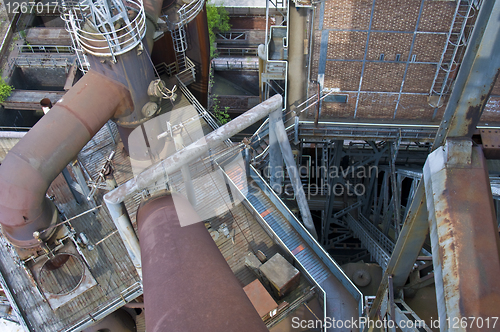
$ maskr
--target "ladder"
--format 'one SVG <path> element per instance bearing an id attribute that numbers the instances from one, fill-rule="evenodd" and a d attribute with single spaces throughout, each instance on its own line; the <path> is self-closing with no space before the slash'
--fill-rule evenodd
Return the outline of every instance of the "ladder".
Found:
<path id="1" fill-rule="evenodd" d="M 170 30 L 173 42 L 174 49 L 176 54 L 176 60 L 178 67 L 178 73 L 179 73 L 186 69 L 186 56 L 185 52 L 187 49 L 187 45 L 186 32 L 184 26 L 182 16 L 179 24 L 177 24 L 175 28 Z"/>
<path id="2" fill-rule="evenodd" d="M 437 99 L 433 99 L 431 106 L 436 107 L 440 107 L 443 105 L 442 100 L 443 95 L 448 93 L 451 83 L 454 77 L 452 73 L 456 71 L 458 66 L 457 55 L 460 47 L 467 45 L 467 36 L 464 36 L 464 33 L 467 21 L 479 10 L 479 6 L 473 7 L 472 1 L 459 0 L 457 3 L 453 20 L 448 33 L 446 44 L 437 67 L 433 82 L 430 91 L 430 96 L 437 96 Z"/>

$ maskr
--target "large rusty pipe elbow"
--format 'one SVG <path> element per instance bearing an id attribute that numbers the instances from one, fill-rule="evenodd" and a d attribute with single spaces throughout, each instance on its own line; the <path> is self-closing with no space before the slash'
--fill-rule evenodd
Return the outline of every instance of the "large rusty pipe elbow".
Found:
<path id="1" fill-rule="evenodd" d="M 200 331 L 211 332 L 239 331 L 244 332 L 264 332 L 268 330 L 247 296 L 202 222 L 188 201 L 181 195 L 175 193 L 176 197 L 165 195 L 152 198 L 141 205 L 137 214 L 143 269 L 143 281 L 146 327 L 149 332 L 171 331 L 194 332 Z M 181 227 L 178 214 L 187 219 L 197 222 L 188 226 Z"/>
<path id="2" fill-rule="evenodd" d="M 3 231 L 11 243 L 18 247 L 29 248 L 37 247 L 39 243 L 33 236 L 33 232 L 45 229 L 56 221 L 57 215 L 54 205 L 45 197 L 46 191 L 54 179 L 108 120 L 128 114 L 133 114 L 135 108 L 142 107 L 141 100 L 147 98 L 146 91 L 137 91 L 143 85 L 147 86 L 150 82 L 138 83 L 135 76 L 126 73 L 127 69 L 133 66 L 133 61 L 138 55 L 125 54 L 122 58 L 122 64 L 117 72 L 112 68 L 105 70 L 100 65 L 91 70 L 78 82 L 64 96 L 25 136 L 8 154 L 0 167 L 0 222 Z M 144 3 L 145 10 L 151 22 L 146 33 L 146 40 L 150 40 L 154 32 L 154 25 L 161 11 L 162 1 L 152 0 Z M 152 42 L 146 42 L 148 49 L 152 49 Z"/>
<path id="3" fill-rule="evenodd" d="M 54 209 L 51 203 L 45 198 L 45 194 L 50 184 L 63 169 L 114 114 L 122 112 L 133 107 L 128 90 L 121 85 L 91 70 L 71 88 L 57 104 L 41 119 L 7 155 L 0 167 L 0 221 L 3 231 L 14 245 L 27 248 L 37 245 L 37 241 L 32 237 L 33 231 L 42 230 L 49 226 L 54 214 Z"/>

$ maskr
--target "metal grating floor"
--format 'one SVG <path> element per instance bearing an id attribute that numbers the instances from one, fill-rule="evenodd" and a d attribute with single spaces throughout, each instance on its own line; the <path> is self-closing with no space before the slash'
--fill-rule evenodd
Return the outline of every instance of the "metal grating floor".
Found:
<path id="1" fill-rule="evenodd" d="M 295 229 L 269 198 L 259 187 L 254 181 L 246 178 L 246 174 L 240 165 L 233 164 L 232 168 L 226 168 L 226 173 L 239 189 L 247 188 L 246 199 L 261 216 L 265 221 L 308 272 L 325 291 L 327 295 L 326 298 L 327 317 L 334 317 L 345 321 L 358 318 L 358 303 L 354 298 L 322 261 L 309 245 Z"/>

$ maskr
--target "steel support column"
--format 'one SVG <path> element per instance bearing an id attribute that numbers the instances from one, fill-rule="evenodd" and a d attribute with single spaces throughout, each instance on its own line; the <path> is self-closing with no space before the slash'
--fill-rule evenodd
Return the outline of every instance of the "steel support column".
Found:
<path id="1" fill-rule="evenodd" d="M 83 196 L 88 200 L 93 199 L 89 196 L 90 192 L 87 182 L 83 173 L 83 171 L 79 162 L 76 158 L 71 164 L 72 170 L 76 177 L 78 183 L 81 189 Z"/>
<path id="2" fill-rule="evenodd" d="M 282 121 L 282 111 L 279 109 L 269 114 L 269 160 L 270 186 L 275 192 L 280 193 L 282 192 L 283 173 L 283 159 L 282 154 L 278 140 L 276 132 L 274 129 L 278 121 Z"/>
<path id="3" fill-rule="evenodd" d="M 480 147 L 473 147 L 471 139 L 448 139 L 444 147 L 440 147 L 429 156 L 424 167 L 424 178 L 431 239 L 438 309 L 441 331 L 476 331 L 478 327 L 467 323 L 465 328 L 461 325 L 454 326 L 453 321 L 469 320 L 469 317 L 484 318 L 500 316 L 500 285 L 497 280 L 500 273 L 500 243 L 486 162 Z M 486 330 L 496 330 L 490 325 Z"/>
<path id="4" fill-rule="evenodd" d="M 142 271 L 141 254 L 139 242 L 133 226 L 128 213 L 125 206 L 124 202 L 115 203 L 106 202 L 107 207 L 110 214 L 115 225 L 126 248 L 130 258 L 135 267 L 138 274 L 142 280 Z"/>
<path id="5" fill-rule="evenodd" d="M 62 171 L 63 176 L 77 204 L 81 204 L 82 202 L 80 193 L 77 192 L 73 186 L 74 182 L 67 168 L 64 168 Z"/>
<path id="6" fill-rule="evenodd" d="M 309 207 L 307 202 L 307 198 L 304 191 L 297 165 L 294 159 L 291 147 L 285 127 L 281 117 L 281 111 L 280 114 L 280 118 L 275 122 L 270 121 L 270 133 L 275 131 L 279 144 L 294 191 L 296 198 L 297 204 L 299 208 L 304 225 L 315 239 L 318 239 L 317 234 Z"/>
<path id="7" fill-rule="evenodd" d="M 187 197 L 192 206 L 196 206 L 196 195 L 189 167 L 189 164 L 184 164 L 181 168 L 181 172 L 185 187 L 186 191 Z M 173 135 L 176 151 L 181 151 L 184 147 L 182 135 L 182 129 L 181 129 L 174 132 Z"/>
<path id="8" fill-rule="evenodd" d="M 299 121 L 299 117 L 298 115 L 294 117 L 294 144 L 297 145 L 300 143 L 299 136 L 299 125 L 300 125 Z"/>
<path id="9" fill-rule="evenodd" d="M 342 158 L 343 150 L 343 140 L 339 140 L 334 142 L 334 155 L 332 159 L 327 166 L 327 175 L 326 177 L 328 181 L 327 188 L 328 192 L 327 193 L 328 197 L 326 201 L 325 210 L 325 219 L 323 223 L 324 224 L 323 235 L 323 244 L 326 245 L 328 241 L 328 236 L 330 232 L 330 227 L 332 219 L 333 210 L 335 199 L 335 192 L 336 186 L 342 179 L 338 176 L 329 177 L 329 172 L 332 167 L 337 170 L 340 170 L 340 163 Z"/>

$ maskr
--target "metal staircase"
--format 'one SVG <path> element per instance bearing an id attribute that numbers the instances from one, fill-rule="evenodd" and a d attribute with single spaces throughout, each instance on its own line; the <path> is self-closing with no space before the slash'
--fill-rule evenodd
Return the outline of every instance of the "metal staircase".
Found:
<path id="1" fill-rule="evenodd" d="M 359 219 L 357 220 L 350 215 L 352 214 L 348 214 L 343 218 L 347 226 L 361 242 L 365 248 L 369 251 L 373 259 L 385 270 L 388 264 L 395 245 L 386 235 L 370 221 L 365 217 L 359 213 Z"/>
<path id="2" fill-rule="evenodd" d="M 467 46 L 468 39 L 464 32 L 468 20 L 474 16 L 479 9 L 480 1 L 474 6 L 473 1 L 461 0 L 457 3 L 452 23 L 449 31 L 447 35 L 447 41 L 439 62 L 437 68 L 432 85 L 430 89 L 430 95 L 435 97 L 430 100 L 431 107 L 440 107 L 444 104 L 443 95 L 449 92 L 449 89 L 454 77 L 453 73 L 457 70 L 460 60 L 458 54 L 461 47 Z"/>
<path id="3" fill-rule="evenodd" d="M 294 259 L 296 263 L 318 288 L 325 292 L 324 300 L 325 316 L 333 315 L 338 306 L 337 297 L 351 296 L 358 305 L 357 313 L 347 310 L 340 310 L 345 317 L 335 317 L 339 319 L 351 319 L 347 315 L 351 314 L 363 315 L 363 296 L 341 269 L 315 240 L 275 193 L 271 189 L 254 168 L 250 166 L 250 174 L 247 174 L 240 164 L 234 163 L 224 168 L 222 162 L 220 168 L 226 177 L 230 187 L 236 191 L 250 211 L 268 234 Z"/>
<path id="4" fill-rule="evenodd" d="M 167 15 L 164 16 L 165 19 L 172 38 L 174 50 L 176 55 L 176 63 L 177 75 L 186 86 L 195 81 L 194 69 L 194 65 L 187 57 L 185 53 L 188 47 L 188 43 L 185 25 L 192 21 L 193 18 L 197 16 L 204 6 L 205 1 L 199 0 L 182 5 L 175 14 Z"/>

